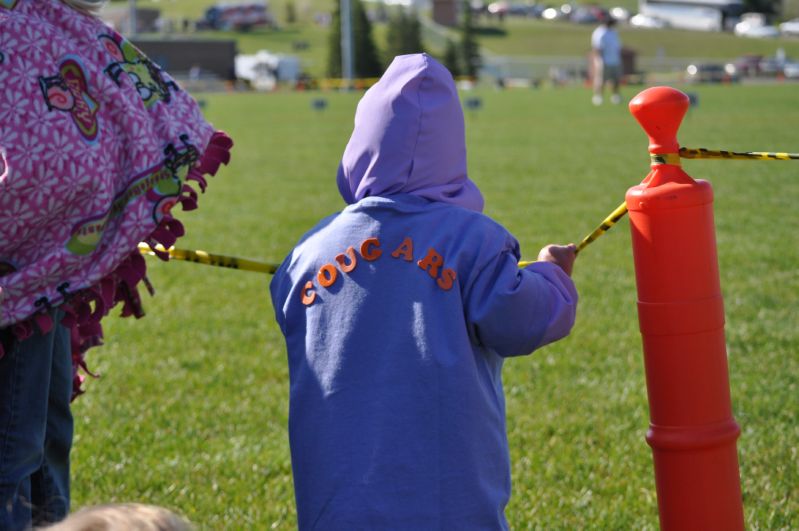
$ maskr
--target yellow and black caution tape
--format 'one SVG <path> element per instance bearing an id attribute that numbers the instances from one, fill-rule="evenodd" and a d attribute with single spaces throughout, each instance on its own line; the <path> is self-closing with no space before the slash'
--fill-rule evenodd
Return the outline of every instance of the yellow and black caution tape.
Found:
<path id="1" fill-rule="evenodd" d="M 799 160 L 799 153 L 769 152 L 738 152 L 722 150 L 710 150 L 703 148 L 687 148 L 681 147 L 678 153 L 650 154 L 653 163 L 679 165 L 681 158 L 694 159 L 760 160 Z M 171 258 L 209 265 L 269 274 L 274 274 L 278 268 L 277 264 L 267 263 L 235 257 L 208 253 L 201 250 L 189 250 L 172 248 L 165 249 L 159 246 L 159 250 L 168 252 Z M 613 227 L 627 212 L 626 202 L 623 202 L 603 220 L 601 224 L 578 244 L 576 251 L 578 253 Z M 156 254 L 146 243 L 140 243 L 138 247 L 142 254 Z M 523 267 L 532 263 L 532 261 L 521 261 L 518 266 Z"/>
<path id="2" fill-rule="evenodd" d="M 622 202 L 615 210 L 609 214 L 597 228 L 583 239 L 577 246 L 575 254 L 577 254 L 595 240 L 613 227 L 627 212 L 626 202 Z M 533 261 L 521 261 L 519 265 L 521 268 L 533 263 Z"/>
<path id="3" fill-rule="evenodd" d="M 650 153 L 651 164 L 666 164 L 680 166 L 681 164 L 680 160 L 681 156 L 677 153 L 666 153 L 658 154 Z"/>
<path id="4" fill-rule="evenodd" d="M 680 165 L 680 158 L 693 159 L 705 159 L 750 160 L 799 160 L 799 153 L 771 152 L 737 152 L 725 150 L 709 150 L 705 148 L 689 148 L 681 147 L 678 153 L 650 154 L 652 164 L 661 164 Z M 627 213 L 626 203 L 622 203 L 619 207 L 610 214 L 595 231 L 582 240 L 577 249 L 578 252 L 597 238 L 606 232 Z"/>
<path id="5" fill-rule="evenodd" d="M 579 252 L 592 242 L 612 228 L 627 212 L 626 202 L 622 202 L 613 212 L 612 211 L 595 230 L 587 236 L 578 244 L 576 252 Z"/>
<path id="6" fill-rule="evenodd" d="M 252 260 L 229 256 L 208 253 L 201 250 L 189 250 L 173 248 L 165 249 L 159 246 L 157 250 L 168 252 L 171 258 L 203 264 L 234 269 L 270 274 L 274 274 L 277 270 L 278 264 L 265 263 Z M 139 251 L 143 254 L 155 255 L 155 252 L 145 243 L 140 243 L 138 246 Z"/>
<path id="7" fill-rule="evenodd" d="M 799 160 L 799 153 L 769 152 L 738 152 L 723 150 L 710 150 L 703 148 L 690 148 L 680 147 L 679 153 L 649 154 L 653 164 L 663 164 L 680 165 L 680 158 L 697 159 L 718 159 L 741 160 Z M 627 213 L 626 201 L 615 210 L 590 234 L 583 239 L 577 248 L 577 253 L 606 232 Z"/>
<path id="8" fill-rule="evenodd" d="M 209 265 L 270 274 L 274 274 L 278 268 L 277 264 L 267 263 L 223 255 L 213 254 L 200 250 L 189 250 L 173 248 L 165 249 L 159 245 L 158 250 L 169 252 L 170 258 Z M 626 203 L 622 203 L 591 233 L 584 238 L 577 247 L 576 254 L 587 246 L 610 229 L 627 213 Z M 142 254 L 156 255 L 153 249 L 145 243 L 139 243 L 138 248 Z M 519 266 L 524 267 L 534 262 L 532 261 L 520 261 Z"/>
<path id="9" fill-rule="evenodd" d="M 769 152 L 738 152 L 723 150 L 710 150 L 703 148 L 696 148 L 696 149 L 681 147 L 679 151 L 679 157 L 691 159 L 717 159 L 740 160 L 799 160 L 799 153 Z"/>

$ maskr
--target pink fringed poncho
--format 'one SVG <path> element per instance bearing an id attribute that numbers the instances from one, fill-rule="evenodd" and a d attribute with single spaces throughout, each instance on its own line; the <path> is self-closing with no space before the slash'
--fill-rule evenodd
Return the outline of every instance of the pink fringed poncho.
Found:
<path id="1" fill-rule="evenodd" d="M 122 315 L 143 316 L 136 285 L 145 277 L 145 262 L 136 249 L 139 242 L 170 246 L 184 233 L 181 223 L 172 216 L 172 207 L 180 202 L 183 210 L 196 209 L 197 193 L 186 182 L 193 181 L 204 191 L 206 184 L 204 174 L 215 174 L 220 164 L 228 162 L 232 141 L 205 121 L 195 101 L 167 75 L 129 42 L 100 21 L 51 0 L 0 0 L 0 329 L 10 327 L 17 339 L 25 339 L 36 327 L 45 333 L 52 325 L 48 310 L 57 306 L 66 311 L 62 323 L 71 329 L 76 394 L 80 392 L 79 366 L 85 369 L 84 352 L 102 340 L 101 320 L 117 302 L 123 304 Z"/>

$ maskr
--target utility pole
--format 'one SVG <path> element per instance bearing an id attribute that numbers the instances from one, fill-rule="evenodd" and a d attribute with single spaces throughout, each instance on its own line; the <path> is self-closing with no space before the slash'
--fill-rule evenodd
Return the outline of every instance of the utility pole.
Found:
<path id="1" fill-rule="evenodd" d="M 351 0 L 341 0 L 341 45 L 342 67 L 342 74 L 345 90 L 351 90 L 353 87 L 353 60 Z"/>
<path id="2" fill-rule="evenodd" d="M 129 37 L 132 38 L 136 35 L 137 31 L 137 19 L 136 0 L 129 0 Z"/>

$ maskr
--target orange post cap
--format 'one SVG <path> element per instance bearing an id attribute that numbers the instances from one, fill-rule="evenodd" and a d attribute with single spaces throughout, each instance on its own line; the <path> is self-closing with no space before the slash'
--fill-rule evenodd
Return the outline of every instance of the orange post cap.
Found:
<path id="1" fill-rule="evenodd" d="M 629 102 L 630 111 L 648 135 L 650 143 L 649 152 L 654 154 L 679 153 L 679 144 L 676 139 L 677 131 L 690 105 L 688 95 L 674 88 L 663 86 L 657 86 L 644 90 Z"/>

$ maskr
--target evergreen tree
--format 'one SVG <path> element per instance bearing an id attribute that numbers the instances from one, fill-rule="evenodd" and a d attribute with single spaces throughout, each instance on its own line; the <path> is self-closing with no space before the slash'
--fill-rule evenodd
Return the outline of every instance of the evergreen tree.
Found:
<path id="1" fill-rule="evenodd" d="M 406 36 L 404 51 L 404 53 L 420 53 L 425 52 L 422 36 L 422 27 L 417 13 L 415 9 L 412 9 L 407 17 Z"/>
<path id="2" fill-rule="evenodd" d="M 421 34 L 421 25 L 415 10 L 408 13 L 401 7 L 393 13 L 388 22 L 387 33 L 386 38 L 387 46 L 385 54 L 385 64 L 389 64 L 395 56 L 414 53 L 421 53 L 425 51 L 422 41 Z"/>
<path id="3" fill-rule="evenodd" d="M 773 0 L 743 0 L 744 8 L 746 12 L 759 12 L 769 14 L 775 14 L 779 12 L 781 3 Z"/>
<path id="4" fill-rule="evenodd" d="M 379 77 L 382 73 L 382 68 L 378 58 L 378 51 L 373 41 L 371 25 L 362 4 L 359 0 L 351 0 L 350 6 L 352 19 L 352 25 L 353 75 L 358 78 L 371 77 Z M 328 45 L 327 76 L 340 79 L 343 75 L 342 69 L 341 30 L 341 0 L 337 0 L 332 17 Z"/>
<path id="5" fill-rule="evenodd" d="M 379 24 L 387 22 L 389 16 L 388 9 L 385 2 L 381 1 L 377 2 L 373 13 L 372 21 Z"/>
<path id="6" fill-rule="evenodd" d="M 355 76 L 361 78 L 370 78 L 379 77 L 382 73 L 382 67 L 379 60 L 379 54 L 372 35 L 372 27 L 366 12 L 360 0 L 351 0 L 354 67 Z"/>
<path id="7" fill-rule="evenodd" d="M 458 47 L 451 39 L 447 39 L 442 63 L 451 73 L 453 77 L 457 77 L 461 75 L 461 71 L 459 63 L 459 51 Z"/>
<path id="8" fill-rule="evenodd" d="M 460 51 L 460 56 L 462 69 L 461 74 L 471 77 L 476 79 L 481 65 L 481 59 L 479 49 L 479 45 L 476 39 L 476 35 L 471 7 L 468 0 L 462 2 L 461 24 L 460 29 L 461 34 Z"/>
<path id="9" fill-rule="evenodd" d="M 403 46 L 403 33 L 406 22 L 405 21 L 406 17 L 403 9 L 399 9 L 389 16 L 386 34 L 385 64 L 389 64 L 396 55 L 401 55 Z"/>
<path id="10" fill-rule="evenodd" d="M 335 7 L 331 19 L 330 32 L 328 36 L 328 49 L 327 76 L 331 78 L 341 78 L 342 76 L 341 33 L 341 7 L 340 0 L 336 0 Z"/>
<path id="11" fill-rule="evenodd" d="M 293 0 L 288 0 L 285 6 L 286 12 L 286 22 L 288 25 L 292 25 L 296 23 L 297 19 L 295 6 Z"/>

